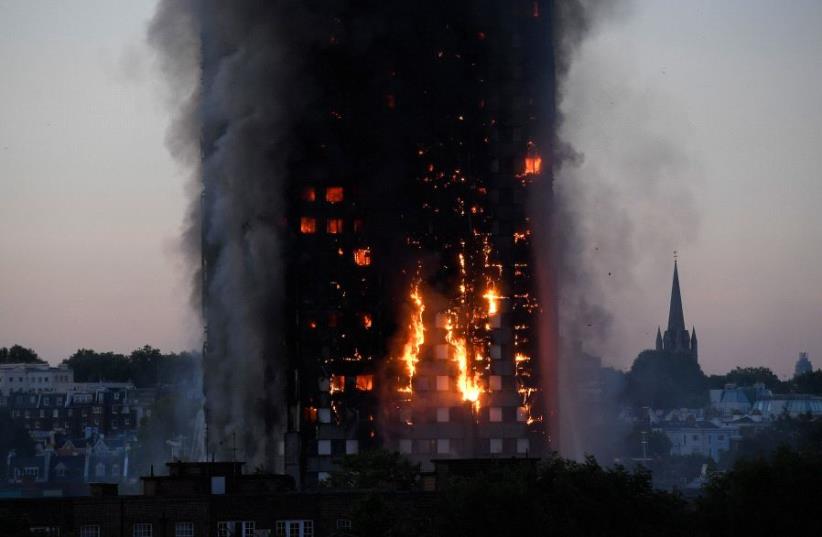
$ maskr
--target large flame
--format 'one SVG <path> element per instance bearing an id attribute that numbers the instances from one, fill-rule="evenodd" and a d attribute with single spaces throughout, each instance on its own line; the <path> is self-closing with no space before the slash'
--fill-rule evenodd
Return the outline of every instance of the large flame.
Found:
<path id="1" fill-rule="evenodd" d="M 479 372 L 470 372 L 469 366 L 468 353 L 466 339 L 455 335 L 455 330 L 452 318 L 449 315 L 446 325 L 446 341 L 451 347 L 453 352 L 452 356 L 458 367 L 459 372 L 457 381 L 457 385 L 464 401 L 471 401 L 474 405 L 475 409 L 479 409 L 480 402 L 479 399 L 481 391 L 481 380 Z"/>
<path id="2" fill-rule="evenodd" d="M 491 287 L 483 296 L 488 303 L 488 316 L 492 316 L 498 313 L 498 308 L 500 297 L 494 287 Z"/>
<path id="3" fill-rule="evenodd" d="M 421 348 L 425 341 L 425 330 L 423 320 L 423 314 L 425 310 L 425 305 L 421 294 L 419 290 L 419 281 L 416 281 L 412 286 L 410 298 L 414 306 L 414 311 L 411 317 L 409 326 L 408 339 L 404 345 L 401 360 L 405 363 L 408 376 L 408 385 L 400 389 L 400 391 L 410 393 L 413 391 L 413 378 L 416 371 L 416 365 L 419 360 L 419 353 Z"/>

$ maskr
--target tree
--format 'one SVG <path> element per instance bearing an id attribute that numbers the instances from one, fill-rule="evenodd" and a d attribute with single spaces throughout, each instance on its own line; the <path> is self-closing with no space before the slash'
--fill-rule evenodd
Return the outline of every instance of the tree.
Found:
<path id="1" fill-rule="evenodd" d="M 704 407 L 707 403 L 707 386 L 706 379 L 698 363 L 686 354 L 647 350 L 640 353 L 635 360 L 628 374 L 625 397 L 634 407 L 648 407 L 662 409 Z"/>
<path id="2" fill-rule="evenodd" d="M 23 347 L 19 345 L 14 345 L 10 348 L 0 348 L 0 363 L 39 363 L 46 364 L 44 360 L 40 359 L 36 352 L 31 349 Z"/>
<path id="3" fill-rule="evenodd" d="M 790 383 L 790 391 L 797 393 L 801 393 L 817 395 L 822 395 L 822 370 L 811 371 L 794 378 Z"/>
<path id="4" fill-rule="evenodd" d="M 669 438 L 664 432 L 651 430 L 647 427 L 638 425 L 629 433 L 625 440 L 625 453 L 632 457 L 636 458 L 643 457 L 654 458 L 667 457 L 670 453 L 672 444 Z M 644 451 L 643 450 L 643 441 L 645 442 Z"/>
<path id="5" fill-rule="evenodd" d="M 754 384 L 761 383 L 767 388 L 777 393 L 784 393 L 787 389 L 787 385 L 781 381 L 771 370 L 765 367 L 738 367 L 723 376 L 711 376 L 711 388 L 722 388 L 726 384 L 731 383 L 740 386 L 753 386 Z"/>
<path id="6" fill-rule="evenodd" d="M 101 353 L 88 349 L 80 349 L 62 363 L 73 370 L 75 382 L 98 382 L 102 381 L 119 382 L 127 382 L 131 380 L 132 372 L 128 357 L 110 352 Z"/>

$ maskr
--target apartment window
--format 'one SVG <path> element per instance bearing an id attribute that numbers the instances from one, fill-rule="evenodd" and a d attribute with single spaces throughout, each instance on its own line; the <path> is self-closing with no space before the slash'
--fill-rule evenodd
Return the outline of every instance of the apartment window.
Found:
<path id="1" fill-rule="evenodd" d="M 194 527 L 193 522 L 177 522 L 175 525 L 175 537 L 194 537 Z"/>
<path id="2" fill-rule="evenodd" d="M 449 376 L 436 376 L 436 387 L 437 391 L 447 391 L 449 388 Z"/>
<path id="3" fill-rule="evenodd" d="M 316 189 L 313 187 L 305 187 L 302 192 L 302 199 L 307 202 L 312 202 L 316 201 Z"/>
<path id="4" fill-rule="evenodd" d="M 527 454 L 530 450 L 530 443 L 528 438 L 518 438 L 517 441 L 517 454 Z"/>
<path id="5" fill-rule="evenodd" d="M 256 526 L 255 521 L 218 521 L 217 532 L 218 537 L 254 537 Z"/>
<path id="6" fill-rule="evenodd" d="M 151 523 L 135 523 L 133 527 L 132 537 L 153 537 L 153 528 Z"/>
<path id="7" fill-rule="evenodd" d="M 59 410 L 55 409 L 54 409 L 52 413 L 52 417 L 55 418 L 59 418 Z"/>
<path id="8" fill-rule="evenodd" d="M 489 410 L 489 422 L 502 422 L 502 409 L 499 407 L 491 407 Z"/>
<path id="9" fill-rule="evenodd" d="M 326 189 L 326 193 L 325 197 L 327 202 L 333 204 L 342 202 L 344 199 L 344 189 L 341 187 L 335 186 L 337 187 L 329 187 Z"/>
<path id="10" fill-rule="evenodd" d="M 39 476 L 39 468 L 37 467 L 26 467 L 24 470 L 24 475 L 28 477 L 38 478 Z"/>
<path id="11" fill-rule="evenodd" d="M 326 232 L 329 234 L 339 234 L 343 233 L 344 227 L 344 223 L 343 219 L 339 218 L 329 218 L 326 222 Z"/>
<path id="12" fill-rule="evenodd" d="M 318 411 L 318 421 L 321 423 L 331 423 L 331 413 L 329 408 L 319 408 Z"/>
<path id="13" fill-rule="evenodd" d="M 491 375 L 489 378 L 489 386 L 492 391 L 500 391 L 502 388 L 502 377 L 498 375 Z"/>
<path id="14" fill-rule="evenodd" d="M 357 454 L 358 452 L 358 440 L 346 440 L 346 454 L 349 455 Z"/>
<path id="15" fill-rule="evenodd" d="M 502 453 L 503 449 L 503 440 L 498 438 L 493 438 L 489 440 L 490 454 L 498 454 Z"/>
<path id="16" fill-rule="evenodd" d="M 100 525 L 85 525 L 80 527 L 79 537 L 100 537 Z"/>
<path id="17" fill-rule="evenodd" d="M 437 422 L 441 423 L 445 423 L 450 421 L 450 408 L 446 407 L 441 408 L 437 408 L 437 415 L 436 413 Z"/>
<path id="18" fill-rule="evenodd" d="M 106 475 L 106 471 L 104 463 L 98 463 L 95 467 L 95 476 L 99 478 L 104 478 Z"/>
<path id="19" fill-rule="evenodd" d="M 331 455 L 331 440 L 317 440 L 317 449 L 318 455 Z"/>
<path id="20" fill-rule="evenodd" d="M 356 388 L 361 391 L 373 391 L 373 375 L 356 375 Z"/>
<path id="21" fill-rule="evenodd" d="M 352 521 L 349 519 L 337 519 L 336 524 L 336 528 L 339 529 L 348 530 L 352 529 Z"/>
<path id="22" fill-rule="evenodd" d="M 317 223 L 315 218 L 309 217 L 302 217 L 300 220 L 300 229 L 301 233 L 306 234 L 312 234 L 316 233 L 317 227 Z"/>
<path id="23" fill-rule="evenodd" d="M 413 444 L 412 440 L 408 439 L 401 439 L 399 442 L 399 452 L 402 454 L 411 454 L 413 450 Z"/>
<path id="24" fill-rule="evenodd" d="M 437 454 L 450 454 L 450 439 L 437 439 L 436 444 Z"/>
<path id="25" fill-rule="evenodd" d="M 275 537 L 314 537 L 314 531 L 313 520 L 282 520 L 275 523 Z"/>
<path id="26" fill-rule="evenodd" d="M 370 248 L 359 248 L 355 249 L 353 254 L 354 258 L 355 264 L 359 266 L 369 266 L 371 263 L 371 253 Z"/>
<path id="27" fill-rule="evenodd" d="M 521 406 L 517 408 L 517 421 L 520 422 L 527 422 L 529 417 L 529 411 L 527 407 Z"/>

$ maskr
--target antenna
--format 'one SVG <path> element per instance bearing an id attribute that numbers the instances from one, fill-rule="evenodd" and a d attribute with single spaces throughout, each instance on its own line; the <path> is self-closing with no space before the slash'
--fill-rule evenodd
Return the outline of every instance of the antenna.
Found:
<path id="1" fill-rule="evenodd" d="M 678 252 L 679 251 L 675 250 L 673 251 L 673 255 L 675 263 L 677 262 L 678 258 Z"/>

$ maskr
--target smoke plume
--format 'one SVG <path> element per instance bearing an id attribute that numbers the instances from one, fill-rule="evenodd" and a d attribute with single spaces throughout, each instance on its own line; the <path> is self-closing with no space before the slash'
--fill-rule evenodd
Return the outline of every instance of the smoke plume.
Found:
<path id="1" fill-rule="evenodd" d="M 555 132 L 553 229 L 558 291 L 560 435 L 563 454 L 577 458 L 585 453 L 602 453 L 602 447 L 614 438 L 613 432 L 584 430 L 594 419 L 592 406 L 581 399 L 587 388 L 598 384 L 602 392 L 619 393 L 605 385 L 600 366 L 590 367 L 590 354 L 624 365 L 642 349 L 630 349 L 626 343 L 619 313 L 630 309 L 631 294 L 636 294 L 638 269 L 650 259 L 658 260 L 692 238 L 698 224 L 691 190 L 695 168 L 663 122 L 653 115 L 665 109 L 663 96 L 633 85 L 629 60 L 616 54 L 606 32 L 630 16 L 635 7 L 630 1 L 569 0 L 556 2 L 554 15 L 558 113 Z M 617 408 L 617 401 L 599 401 L 603 408 Z"/>

